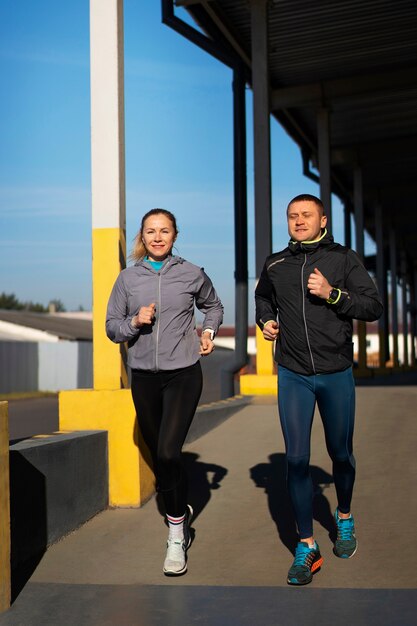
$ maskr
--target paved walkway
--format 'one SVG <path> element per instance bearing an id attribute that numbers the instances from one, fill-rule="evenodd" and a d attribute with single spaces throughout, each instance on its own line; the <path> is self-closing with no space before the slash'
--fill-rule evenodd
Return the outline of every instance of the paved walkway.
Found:
<path id="1" fill-rule="evenodd" d="M 289 588 L 285 582 L 295 538 L 294 524 L 285 490 L 284 448 L 274 399 L 255 399 L 208 434 L 187 445 L 185 455 L 191 477 L 190 500 L 195 510 L 195 538 L 189 553 L 189 572 L 181 578 L 165 578 L 162 573 L 166 532 L 155 497 L 140 509 L 107 510 L 49 549 L 8 613 L 0 617 L 0 626 L 96 626 L 140 626 L 194 624 L 216 626 L 255 626 L 329 624 L 364 626 L 410 626 L 415 624 L 417 570 L 413 523 L 417 516 L 416 495 L 417 471 L 416 446 L 417 424 L 417 387 L 358 387 L 355 450 L 358 469 L 353 508 L 357 522 L 359 545 L 357 556 L 345 562 L 332 555 L 332 514 L 336 503 L 330 462 L 326 454 L 320 418 L 315 419 L 312 435 L 313 480 L 316 486 L 315 533 L 325 560 L 323 567 L 307 588 Z"/>

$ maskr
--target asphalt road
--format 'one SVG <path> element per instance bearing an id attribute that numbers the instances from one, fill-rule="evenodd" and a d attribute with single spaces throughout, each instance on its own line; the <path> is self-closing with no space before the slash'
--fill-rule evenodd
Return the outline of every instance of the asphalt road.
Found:
<path id="1" fill-rule="evenodd" d="M 58 406 L 58 399 L 56 395 L 52 397 L 15 400 L 9 400 L 9 439 L 13 441 L 39 434 L 49 434 L 59 429 Z M 207 404 L 221 399 L 221 369 L 223 365 L 233 354 L 230 350 L 218 347 L 213 354 L 201 359 L 204 380 L 204 384 L 200 404 Z"/>

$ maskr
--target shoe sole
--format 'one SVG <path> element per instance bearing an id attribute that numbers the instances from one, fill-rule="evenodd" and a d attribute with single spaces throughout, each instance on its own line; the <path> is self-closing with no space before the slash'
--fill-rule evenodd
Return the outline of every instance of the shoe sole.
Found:
<path id="1" fill-rule="evenodd" d="M 319 571 L 320 570 L 324 560 L 324 558 L 322 557 L 312 565 L 311 570 L 311 577 L 307 580 L 304 582 L 300 582 L 295 579 L 291 579 L 287 578 L 287 582 L 289 585 L 296 586 L 303 586 L 310 583 L 313 579 L 313 575 Z"/>
<path id="2" fill-rule="evenodd" d="M 163 571 L 164 575 L 169 576 L 180 576 L 186 573 L 187 571 L 187 564 L 185 564 L 185 567 L 181 570 L 180 571 L 166 570 L 164 567 Z"/>
<path id="3" fill-rule="evenodd" d="M 187 572 L 187 563 L 186 561 L 184 568 L 178 571 L 172 570 L 168 570 L 163 568 L 164 575 L 169 576 L 181 576 Z M 193 514 L 193 509 L 191 505 L 187 504 L 188 513 L 186 518 L 186 522 L 189 527 L 190 525 Z M 192 541 L 191 533 L 189 531 L 189 539 L 188 544 L 185 549 L 185 553 L 190 546 Z"/>

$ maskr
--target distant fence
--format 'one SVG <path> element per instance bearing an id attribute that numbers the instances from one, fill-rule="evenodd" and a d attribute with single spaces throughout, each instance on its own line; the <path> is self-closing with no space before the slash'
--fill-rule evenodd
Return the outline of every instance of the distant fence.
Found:
<path id="1" fill-rule="evenodd" d="M 80 388 L 91 388 L 93 384 L 92 355 L 92 341 L 61 341 L 52 343 L 44 342 L 0 341 L 0 393 L 6 393 L 32 391 L 55 391 Z"/>

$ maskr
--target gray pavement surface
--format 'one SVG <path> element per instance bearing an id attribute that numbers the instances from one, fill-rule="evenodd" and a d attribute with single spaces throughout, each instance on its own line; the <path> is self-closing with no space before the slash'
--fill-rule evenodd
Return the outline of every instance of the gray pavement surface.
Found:
<path id="1" fill-rule="evenodd" d="M 363 387 L 358 387 L 355 450 L 358 472 L 353 504 L 359 542 L 358 553 L 349 561 L 337 559 L 332 552 L 333 523 L 331 518 L 336 504 L 330 461 L 326 453 L 320 416 L 316 415 L 312 433 L 312 476 L 316 486 L 315 509 L 315 532 L 325 563 L 307 588 L 287 587 L 286 578 L 296 537 L 293 519 L 285 487 L 284 447 L 274 398 L 257 398 L 206 435 L 185 446 L 185 456 L 190 478 L 190 502 L 196 511 L 192 525 L 195 535 L 189 554 L 188 573 L 180 578 L 167 578 L 161 573 L 167 532 L 156 497 L 140 509 L 105 510 L 75 532 L 49 548 L 10 609 L 0 619 L 0 626 L 80 625 L 151 626 L 155 625 L 200 624 L 218 626 L 319 624 L 394 626 L 416 625 L 417 575 L 412 525 L 417 513 L 416 498 L 417 461 L 415 453 L 417 429 L 416 410 L 417 386 Z"/>
<path id="2" fill-rule="evenodd" d="M 26 438 L 40 434 L 49 434 L 59 429 L 58 405 L 58 396 L 49 396 L 51 397 L 29 398 L 8 401 L 9 417 L 9 437 L 10 441 Z"/>

